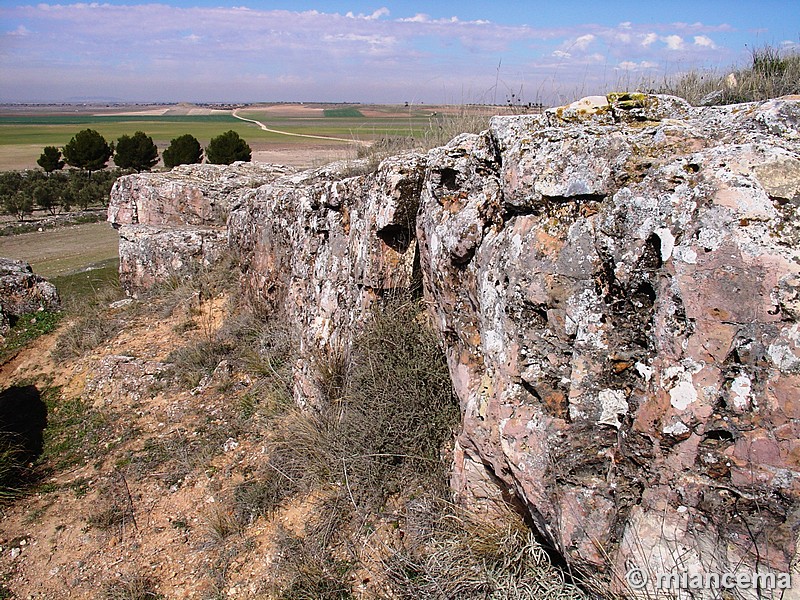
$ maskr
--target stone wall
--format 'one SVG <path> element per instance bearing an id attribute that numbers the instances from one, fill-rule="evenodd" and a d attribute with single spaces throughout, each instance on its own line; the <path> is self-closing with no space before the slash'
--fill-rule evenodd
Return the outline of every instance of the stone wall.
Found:
<path id="1" fill-rule="evenodd" d="M 800 98 L 785 98 L 766 103 L 697 109 L 673 97 L 615 95 L 591 98 L 535 116 L 497 117 L 481 135 L 462 135 L 441 149 L 390 158 L 374 173 L 349 178 L 346 164 L 296 174 L 241 164 L 232 169 L 239 183 L 252 171 L 270 173 L 262 187 L 233 185 L 217 196 L 228 206 L 227 243 L 240 259 L 243 285 L 256 310 L 284 315 L 301 338 L 301 357 L 296 370 L 296 400 L 309 405 L 320 401 L 313 374 L 315 362 L 346 347 L 370 303 L 395 290 L 422 286 L 446 353 L 464 419 L 457 438 L 453 488 L 460 502 L 486 509 L 510 494 L 568 563 L 621 576 L 632 564 L 653 571 L 725 572 L 738 566 L 786 571 L 793 560 L 800 518 L 800 324 Z M 163 190 L 187 185 L 185 171 L 124 178 L 115 189 L 110 212 L 115 223 L 134 223 L 146 211 L 187 234 L 213 210 L 186 208 Z M 132 289 L 150 284 L 151 255 L 157 262 L 205 260 L 195 244 L 160 243 L 161 229 L 141 233 L 156 250 L 122 277 Z M 127 248 L 135 256 L 143 246 L 127 240 Z M 191 167 L 195 179 L 212 166 Z"/>

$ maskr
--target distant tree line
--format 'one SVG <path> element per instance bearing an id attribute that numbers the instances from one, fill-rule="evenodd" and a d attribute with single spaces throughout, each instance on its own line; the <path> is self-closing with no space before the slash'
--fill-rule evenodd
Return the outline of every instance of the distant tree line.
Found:
<path id="1" fill-rule="evenodd" d="M 132 136 L 124 135 L 110 145 L 101 134 L 89 128 L 79 132 L 61 149 L 54 146 L 45 147 L 37 163 L 44 171 L 0 172 L 0 208 L 3 213 L 13 215 L 21 221 L 37 207 L 54 214 L 71 211 L 75 206 L 85 209 L 92 205 L 105 205 L 112 186 L 119 176 L 126 173 L 148 171 L 159 163 L 158 149 L 151 137 L 140 131 L 135 132 Z M 207 162 L 215 164 L 230 164 L 236 161 L 251 161 L 251 148 L 235 131 L 230 130 L 210 140 L 205 152 Z M 170 169 L 180 164 L 196 164 L 202 162 L 204 151 L 197 139 L 189 133 L 172 139 L 162 156 L 165 167 Z M 107 170 L 107 165 L 112 156 L 117 169 Z M 67 165 L 77 170 L 61 171 Z"/>

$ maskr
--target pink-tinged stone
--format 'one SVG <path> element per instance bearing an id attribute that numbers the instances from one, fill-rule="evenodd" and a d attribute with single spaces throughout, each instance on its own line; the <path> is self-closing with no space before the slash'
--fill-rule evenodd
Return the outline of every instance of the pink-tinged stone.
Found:
<path id="1" fill-rule="evenodd" d="M 295 399 L 304 404 L 324 401 L 314 390 L 314 355 L 349 343 L 372 304 L 394 291 L 422 286 L 432 322 L 438 330 L 462 413 L 451 482 L 458 501 L 488 510 L 511 495 L 567 563 L 617 571 L 633 560 L 664 573 L 674 569 L 725 572 L 736 566 L 784 568 L 794 551 L 800 520 L 795 432 L 800 416 L 797 393 L 800 370 L 800 213 L 794 196 L 796 163 L 800 154 L 800 100 L 790 98 L 734 107 L 694 108 L 664 96 L 613 98 L 607 112 L 572 121 L 555 111 L 535 116 L 495 117 L 486 133 L 459 136 L 443 148 L 388 159 L 373 173 L 350 178 L 342 166 L 281 175 L 256 188 L 244 186 L 245 166 L 231 169 L 239 189 L 212 182 L 196 194 L 182 174 L 139 177 L 121 184 L 109 216 L 115 224 L 162 220 L 179 229 L 189 222 L 212 228 L 228 206 L 227 244 L 241 259 L 243 289 L 256 310 L 280 315 L 296 330 L 303 349 L 296 368 Z M 760 534 L 755 554 L 747 528 Z"/>

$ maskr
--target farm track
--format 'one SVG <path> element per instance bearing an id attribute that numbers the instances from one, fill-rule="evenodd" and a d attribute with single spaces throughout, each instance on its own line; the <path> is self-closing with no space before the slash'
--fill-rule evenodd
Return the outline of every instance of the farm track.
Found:
<path id="1" fill-rule="evenodd" d="M 238 114 L 238 109 L 232 111 L 231 115 L 235 118 L 243 121 L 252 123 L 257 125 L 264 131 L 277 134 L 295 137 L 308 138 L 314 139 L 329 140 L 362 145 L 370 145 L 370 142 L 359 140 L 335 137 L 296 133 L 283 131 L 270 128 L 260 121 L 244 117 Z"/>

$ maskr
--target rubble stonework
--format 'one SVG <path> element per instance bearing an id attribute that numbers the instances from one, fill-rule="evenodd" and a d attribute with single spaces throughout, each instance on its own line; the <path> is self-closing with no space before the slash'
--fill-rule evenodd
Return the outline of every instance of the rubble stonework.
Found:
<path id="1" fill-rule="evenodd" d="M 800 521 L 800 278 L 800 98 L 725 107 L 694 108 L 677 98 L 631 94 L 594 98 L 535 116 L 496 117 L 482 135 L 461 135 L 443 148 L 386 159 L 374 173 L 352 177 L 336 166 L 275 177 L 262 186 L 228 191 L 227 244 L 241 260 L 243 285 L 256 309 L 283 314 L 303 340 L 294 391 L 299 402 L 316 402 L 314 364 L 324 354 L 346 346 L 365 309 L 389 291 L 423 285 L 435 326 L 440 332 L 463 417 L 456 445 L 453 485 L 458 500 L 481 508 L 513 495 L 539 530 L 570 563 L 621 576 L 631 564 L 653 571 L 728 572 L 741 564 L 785 573 L 792 566 Z M 127 189 L 152 199 L 171 177 L 181 186 L 182 173 L 125 177 L 115 190 L 111 209 L 118 224 L 132 218 Z M 176 207 L 153 203 L 147 214 L 170 214 Z M 129 274 L 131 286 L 148 283 L 134 268 Z"/>

